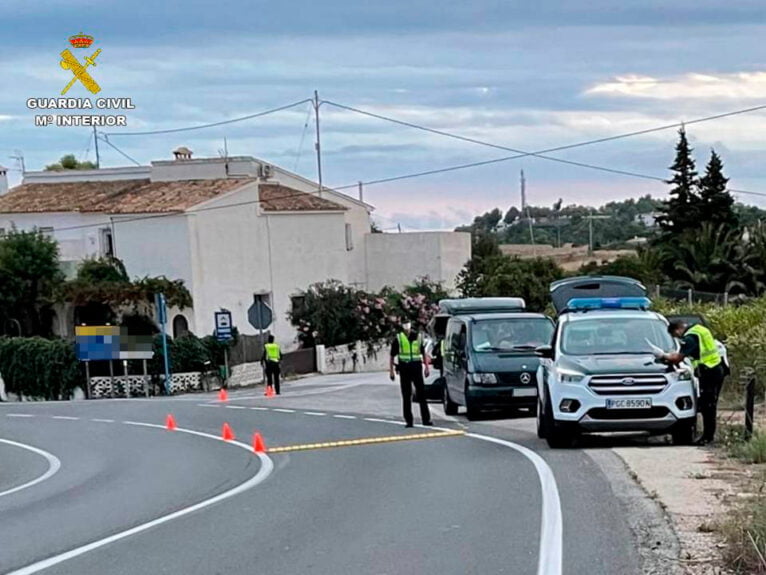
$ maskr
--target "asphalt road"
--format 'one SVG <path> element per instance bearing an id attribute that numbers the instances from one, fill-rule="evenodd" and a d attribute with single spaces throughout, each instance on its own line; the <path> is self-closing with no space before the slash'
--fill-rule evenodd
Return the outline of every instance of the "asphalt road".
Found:
<path id="1" fill-rule="evenodd" d="M 607 478 L 585 450 L 550 451 L 530 433 L 532 420 L 466 422 L 462 417 L 446 418 L 437 405 L 433 410 L 437 426 L 467 434 L 423 438 L 441 431 L 428 428 L 405 429 L 398 421 L 398 386 L 387 384 L 384 375 L 316 378 L 285 384 L 283 396 L 266 400 L 259 389 L 233 392 L 225 405 L 210 394 L 166 399 L 20 404 L 0 404 L 0 454 L 0 573 L 99 574 L 169 573 L 174 574 L 445 574 L 627 574 L 640 573 L 634 539 Z M 298 446 L 302 449 L 256 457 L 249 447 L 254 431 L 261 432 L 269 448 Z M 377 441 L 369 444 L 328 447 L 316 444 L 360 439 Z M 222 423 L 229 423 L 238 441 L 219 441 Z M 162 428 L 167 414 L 172 412 L 180 430 L 173 433 Z M 62 463 L 53 473 L 51 457 Z M 557 530 L 557 518 L 563 518 L 563 533 Z"/>

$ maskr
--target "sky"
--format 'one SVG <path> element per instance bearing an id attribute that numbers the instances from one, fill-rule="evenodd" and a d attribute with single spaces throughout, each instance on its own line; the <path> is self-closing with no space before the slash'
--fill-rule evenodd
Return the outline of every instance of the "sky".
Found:
<path id="1" fill-rule="evenodd" d="M 218 156 L 226 145 L 230 155 L 252 155 L 316 180 L 313 111 L 308 103 L 264 117 L 204 130 L 130 137 L 126 132 L 163 130 L 223 121 L 305 100 L 317 90 L 321 99 L 516 150 L 537 151 L 766 104 L 766 4 L 761 0 L 589 0 L 473 0 L 464 2 L 425 0 L 226 1 L 1 0 L 0 9 L 0 163 L 10 168 L 11 186 L 21 181 L 17 155 L 20 150 L 28 170 L 40 169 L 67 153 L 95 160 L 91 129 L 80 127 L 36 127 L 26 99 L 56 97 L 72 76 L 58 64 L 72 34 L 83 32 L 96 38 L 90 50 L 72 50 L 81 59 L 99 47 L 102 51 L 91 73 L 102 87 L 101 97 L 131 97 L 136 108 L 127 112 L 127 128 L 99 128 L 117 148 L 140 163 L 172 158 L 171 150 L 185 144 L 197 157 Z M 364 186 L 364 200 L 375 206 L 375 218 L 383 228 L 452 229 L 486 210 L 520 205 L 519 172 L 525 170 L 529 203 L 548 206 L 557 200 L 594 205 L 647 194 L 663 197 L 669 188 L 660 181 L 603 172 L 529 156 L 479 167 Z M 320 109 L 324 185 L 339 187 L 511 156 L 511 152 L 453 139 L 357 114 L 324 102 Z M 766 194 L 766 109 L 686 127 L 701 170 L 714 147 L 723 158 L 731 188 Z M 676 131 L 669 130 L 552 153 L 555 158 L 664 178 L 673 159 Z M 102 167 L 130 165 L 131 161 L 101 142 Z M 737 195 L 737 200 L 766 207 L 766 196 Z M 78 82 L 66 96 L 91 96 Z"/>

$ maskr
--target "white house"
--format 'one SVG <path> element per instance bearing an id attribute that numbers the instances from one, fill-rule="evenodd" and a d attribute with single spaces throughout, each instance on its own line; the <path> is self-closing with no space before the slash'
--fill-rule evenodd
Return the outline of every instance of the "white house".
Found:
<path id="1" fill-rule="evenodd" d="M 293 343 L 296 334 L 287 317 L 293 299 L 314 282 L 335 279 L 367 289 L 378 289 L 384 285 L 401 286 L 425 275 L 452 288 L 459 269 L 470 257 L 469 234 L 370 234 L 370 206 L 335 190 L 321 190 L 311 181 L 251 157 L 192 159 L 189 150 L 179 147 L 174 161 L 153 161 L 150 166 L 79 171 L 25 173 L 22 185 L 0 195 L 0 230 L 37 228 L 57 239 L 66 272 L 73 275 L 79 262 L 86 258 L 113 255 L 123 260 L 130 277 L 159 276 L 184 280 L 194 300 L 194 310 L 171 310 L 170 321 L 177 331 L 187 327 L 199 335 L 213 333 L 214 311 L 224 307 L 232 312 L 234 322 L 243 334 L 256 333 L 247 321 L 247 311 L 256 294 L 263 294 L 275 311 L 271 331 L 285 347 Z M 402 248 L 408 236 L 417 249 L 406 254 Z"/>

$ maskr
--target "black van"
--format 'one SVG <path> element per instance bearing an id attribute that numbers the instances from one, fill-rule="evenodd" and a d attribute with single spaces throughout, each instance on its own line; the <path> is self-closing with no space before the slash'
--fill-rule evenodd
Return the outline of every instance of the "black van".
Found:
<path id="1" fill-rule="evenodd" d="M 533 415 L 537 405 L 536 374 L 540 359 L 534 354 L 538 346 L 550 344 L 554 329 L 554 322 L 544 314 L 521 311 L 487 313 L 481 312 L 452 316 L 448 322 L 445 339 L 443 366 L 445 381 L 443 399 L 445 414 L 456 415 L 459 406 L 465 406 L 470 419 L 483 410 L 515 408 L 528 408 Z"/>
<path id="2" fill-rule="evenodd" d="M 439 300 L 439 312 L 432 318 L 427 327 L 427 341 L 426 350 L 430 357 L 433 370 L 430 377 L 425 380 L 425 391 L 427 401 L 443 402 L 445 376 L 442 353 L 442 345 L 446 332 L 449 319 L 455 315 L 474 313 L 487 313 L 524 311 L 526 303 L 522 298 L 504 297 L 495 297 L 491 298 L 462 298 Z M 412 397 L 417 400 L 416 393 Z"/>

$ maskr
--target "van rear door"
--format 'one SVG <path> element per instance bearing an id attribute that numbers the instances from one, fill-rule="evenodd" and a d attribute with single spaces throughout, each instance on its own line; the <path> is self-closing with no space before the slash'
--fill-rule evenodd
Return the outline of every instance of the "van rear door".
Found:
<path id="1" fill-rule="evenodd" d="M 566 307 L 569 301 L 574 298 L 600 298 L 623 297 L 647 297 L 647 291 L 643 284 L 632 278 L 616 276 L 580 276 L 557 281 L 550 284 L 550 292 L 552 301 L 557 313 L 561 313 Z"/>

